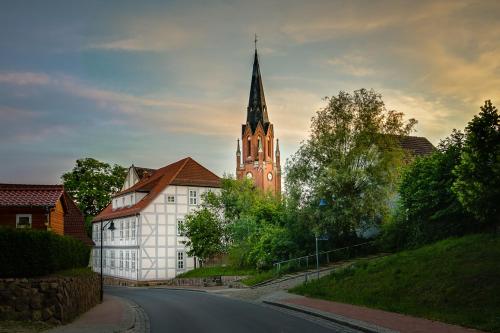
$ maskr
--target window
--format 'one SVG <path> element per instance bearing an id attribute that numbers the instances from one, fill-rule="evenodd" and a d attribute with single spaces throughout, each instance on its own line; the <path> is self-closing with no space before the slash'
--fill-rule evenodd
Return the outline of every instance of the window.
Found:
<path id="1" fill-rule="evenodd" d="M 197 205 L 198 203 L 198 194 L 196 190 L 189 190 L 189 204 L 192 205 Z"/>
<path id="2" fill-rule="evenodd" d="M 124 223 L 122 222 L 120 222 L 120 229 L 119 227 L 120 231 L 120 240 L 123 240 L 123 235 Z"/>
<path id="3" fill-rule="evenodd" d="M 106 239 L 107 235 L 107 228 L 104 228 L 103 233 L 103 244 L 104 244 L 107 238 Z"/>
<path id="4" fill-rule="evenodd" d="M 97 270 L 98 264 L 98 251 L 96 248 L 94 251 L 94 264 L 95 270 Z"/>
<path id="5" fill-rule="evenodd" d="M 129 224 L 128 220 L 125 224 L 125 239 L 128 240 L 129 240 Z"/>
<path id="6" fill-rule="evenodd" d="M 184 269 L 184 252 L 182 251 L 177 251 L 177 269 L 182 270 Z"/>
<path id="7" fill-rule="evenodd" d="M 247 142 L 248 157 L 251 157 L 251 139 L 249 135 Z"/>
<path id="8" fill-rule="evenodd" d="M 267 145 L 268 157 L 271 157 L 271 147 L 269 137 L 267 140 Z"/>
<path id="9" fill-rule="evenodd" d="M 171 195 L 168 195 L 167 198 L 167 203 L 175 203 L 175 196 Z"/>
<path id="10" fill-rule="evenodd" d="M 132 221 L 131 222 L 131 239 L 134 240 L 135 240 L 136 236 L 136 225 L 134 220 Z"/>
<path id="11" fill-rule="evenodd" d="M 125 206 L 125 197 L 122 197 L 122 206 L 121 204 L 122 207 Z"/>
<path id="12" fill-rule="evenodd" d="M 133 251 L 132 250 L 131 257 L 131 271 L 134 272 L 135 272 L 136 262 L 136 253 Z"/>
<path id="13" fill-rule="evenodd" d="M 120 251 L 119 262 L 119 266 L 120 270 L 123 270 L 123 251 Z"/>
<path id="14" fill-rule="evenodd" d="M 110 253 L 110 266 L 113 270 L 115 267 L 115 254 L 114 250 L 111 250 Z"/>
<path id="15" fill-rule="evenodd" d="M 176 231 L 177 236 L 182 236 L 182 231 L 184 220 L 182 219 L 177 219 L 177 231 L 176 229 L 177 233 Z"/>
<path id="16" fill-rule="evenodd" d="M 126 251 L 125 254 L 125 270 L 128 271 L 129 269 L 129 251 Z"/>
<path id="17" fill-rule="evenodd" d="M 106 257 L 107 251 L 105 250 L 103 250 L 103 268 L 107 267 L 106 266 Z"/>
<path id="18" fill-rule="evenodd" d="M 114 241 L 114 229 L 112 230 L 110 230 L 111 241 Z"/>

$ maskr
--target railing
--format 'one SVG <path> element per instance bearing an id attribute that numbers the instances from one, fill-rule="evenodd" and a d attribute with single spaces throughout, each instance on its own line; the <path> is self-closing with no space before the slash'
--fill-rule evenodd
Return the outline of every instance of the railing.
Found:
<path id="1" fill-rule="evenodd" d="M 345 247 L 327 251 L 318 252 L 318 261 L 320 266 L 329 265 L 329 264 L 337 261 L 346 260 L 360 255 L 372 253 L 373 249 L 374 241 L 370 241 L 352 246 Z M 316 268 L 316 254 L 313 254 L 305 256 L 299 257 L 281 261 L 274 263 L 273 265 L 279 275 L 284 272 L 291 272 L 303 270 L 303 269 Z"/>

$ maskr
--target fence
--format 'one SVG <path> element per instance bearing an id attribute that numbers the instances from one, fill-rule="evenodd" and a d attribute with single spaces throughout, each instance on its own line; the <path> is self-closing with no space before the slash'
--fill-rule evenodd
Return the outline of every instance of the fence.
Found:
<path id="1" fill-rule="evenodd" d="M 368 254 L 373 253 L 375 246 L 374 240 L 352 246 L 345 247 L 327 251 L 318 252 L 318 260 L 320 266 L 328 265 L 331 263 L 356 257 Z M 285 273 L 297 271 L 312 268 L 316 268 L 316 254 L 314 254 L 277 262 L 273 264 L 274 267 L 278 275 Z"/>

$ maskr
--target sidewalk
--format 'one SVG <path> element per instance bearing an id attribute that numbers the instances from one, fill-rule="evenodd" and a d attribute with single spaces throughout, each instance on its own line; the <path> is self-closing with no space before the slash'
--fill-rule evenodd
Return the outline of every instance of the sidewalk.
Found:
<path id="1" fill-rule="evenodd" d="M 366 332 L 376 332 L 429 333 L 477 333 L 481 331 L 430 320 L 374 309 L 306 297 L 283 292 L 263 300 L 264 303 L 308 314 L 348 326 Z"/>
<path id="2" fill-rule="evenodd" d="M 148 318 L 142 318 L 141 309 L 137 307 L 132 303 L 122 298 L 108 295 L 104 295 L 103 303 L 99 304 L 73 321 L 72 323 L 49 330 L 48 333 L 97 333 L 132 332 L 146 332 L 144 323 Z"/>

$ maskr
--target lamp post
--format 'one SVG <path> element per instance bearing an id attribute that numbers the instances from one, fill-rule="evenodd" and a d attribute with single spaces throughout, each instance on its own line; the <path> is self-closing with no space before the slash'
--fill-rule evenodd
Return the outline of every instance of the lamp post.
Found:
<path id="1" fill-rule="evenodd" d="M 315 241 L 316 257 L 316 264 L 317 274 L 317 278 L 318 280 L 320 276 L 319 265 L 319 256 L 318 245 L 319 235 L 317 230 L 315 237 Z M 325 207 L 327 205 L 326 200 L 322 198 L 319 203 L 320 213 L 321 214 L 321 209 Z M 324 240 L 325 237 L 323 236 L 322 235 L 321 240 Z M 321 219 L 321 215 L 320 216 Z"/>
<path id="2" fill-rule="evenodd" d="M 109 224 L 108 231 L 109 229 L 112 233 L 115 229 L 115 228 L 113 220 L 111 220 L 104 224 L 101 220 L 100 225 L 100 301 L 102 304 L 103 298 L 103 231 L 108 224 Z"/>

